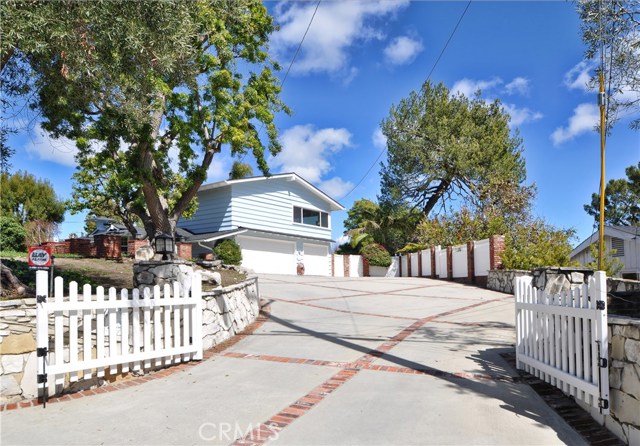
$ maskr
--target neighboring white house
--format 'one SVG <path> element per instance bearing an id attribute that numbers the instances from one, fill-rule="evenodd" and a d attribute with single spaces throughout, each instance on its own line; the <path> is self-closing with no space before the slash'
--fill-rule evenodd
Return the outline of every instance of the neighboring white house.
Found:
<path id="1" fill-rule="evenodd" d="M 625 266 L 617 276 L 627 279 L 640 280 L 640 227 L 626 226 L 605 226 L 604 231 L 605 248 L 609 250 L 614 249 L 617 251 L 612 256 L 618 260 Z M 571 254 L 571 260 L 578 261 L 580 264 L 585 265 L 593 260 L 590 254 L 589 249 L 590 245 L 599 241 L 599 231 L 595 231 L 589 238 L 584 241 L 573 250 Z"/>
<path id="2" fill-rule="evenodd" d="M 292 172 L 264 177 L 256 177 L 224 181 L 203 185 L 198 192 L 198 209 L 192 218 L 180 220 L 179 227 L 192 233 L 188 241 L 192 243 L 194 257 L 203 252 L 209 252 L 216 241 L 226 238 L 235 239 L 242 249 L 242 265 L 259 273 L 296 274 L 300 265 L 304 265 L 304 275 L 331 276 L 331 212 L 345 209 L 342 205 L 302 178 Z"/>

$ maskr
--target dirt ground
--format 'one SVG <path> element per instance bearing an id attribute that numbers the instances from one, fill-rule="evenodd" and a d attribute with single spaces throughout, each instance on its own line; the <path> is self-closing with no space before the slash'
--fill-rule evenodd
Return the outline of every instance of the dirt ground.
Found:
<path id="1" fill-rule="evenodd" d="M 102 286 L 106 288 L 114 287 L 118 289 L 126 288 L 129 289 L 133 288 L 133 259 L 125 258 L 118 260 L 112 260 L 89 258 L 72 258 L 56 257 L 54 260 L 54 276 L 69 274 L 73 275 L 73 280 L 84 283 L 84 279 L 88 279 L 95 286 Z M 222 269 L 216 269 L 221 275 L 223 286 L 227 286 L 238 283 L 246 279 L 245 275 L 232 270 Z M 202 289 L 206 291 L 214 287 L 204 282 Z M 16 258 L 15 260 L 25 262 L 24 268 L 26 269 L 27 258 Z M 30 282 L 23 278 L 24 283 Z M 4 297 L 7 298 L 13 297 L 9 295 Z M 36 275 L 32 271 L 31 275 Z"/>

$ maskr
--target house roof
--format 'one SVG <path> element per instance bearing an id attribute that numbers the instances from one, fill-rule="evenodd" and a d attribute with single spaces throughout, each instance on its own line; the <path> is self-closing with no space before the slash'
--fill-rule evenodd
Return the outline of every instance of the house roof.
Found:
<path id="1" fill-rule="evenodd" d="M 604 230 L 604 235 L 606 236 L 618 238 L 625 240 L 630 240 L 640 236 L 640 227 L 626 226 L 618 226 L 610 225 L 612 226 L 605 225 Z M 571 252 L 570 257 L 573 257 L 586 249 L 588 249 L 591 244 L 597 242 L 599 237 L 599 230 L 596 230 L 593 234 L 581 243 Z"/>
<path id="2" fill-rule="evenodd" d="M 313 194 L 317 196 L 329 204 L 332 211 L 345 210 L 344 206 L 316 187 L 295 173 L 284 173 L 267 176 L 260 176 L 245 178 L 234 180 L 226 180 L 203 185 L 200 187 L 200 191 L 204 191 L 231 186 L 235 184 L 254 182 L 270 181 L 282 179 L 290 181 L 296 182 Z"/>

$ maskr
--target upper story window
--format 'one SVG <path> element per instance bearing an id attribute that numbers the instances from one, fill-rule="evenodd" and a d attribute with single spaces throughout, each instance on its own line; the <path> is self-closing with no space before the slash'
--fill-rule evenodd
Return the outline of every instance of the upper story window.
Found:
<path id="1" fill-rule="evenodd" d="M 297 206 L 293 208 L 293 222 L 302 224 L 306 225 L 323 227 L 324 228 L 328 228 L 328 213 L 320 211 L 302 208 Z"/>
<path id="2" fill-rule="evenodd" d="M 611 241 L 612 249 L 615 249 L 616 251 L 613 255 L 613 257 L 624 257 L 625 254 L 624 249 L 624 240 L 619 238 L 613 237 L 612 237 Z"/>

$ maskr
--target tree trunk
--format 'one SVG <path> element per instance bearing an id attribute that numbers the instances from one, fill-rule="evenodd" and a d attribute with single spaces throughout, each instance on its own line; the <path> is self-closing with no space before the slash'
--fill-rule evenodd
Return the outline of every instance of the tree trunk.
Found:
<path id="1" fill-rule="evenodd" d="M 16 295 L 20 296 L 31 295 L 35 295 L 35 290 L 28 287 L 19 280 L 13 273 L 11 269 L 0 262 L 2 292 L 2 295 L 9 295 L 7 296 Z"/>
<path id="2" fill-rule="evenodd" d="M 437 188 L 428 200 L 423 210 L 425 216 L 427 216 L 447 190 L 451 183 L 451 179 L 442 179 L 440 183 Z"/>

